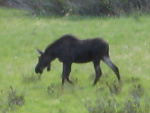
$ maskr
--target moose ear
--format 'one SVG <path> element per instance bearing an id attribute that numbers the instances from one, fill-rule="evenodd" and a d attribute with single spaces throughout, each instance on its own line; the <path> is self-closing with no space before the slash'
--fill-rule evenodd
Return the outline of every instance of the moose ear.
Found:
<path id="1" fill-rule="evenodd" d="M 37 49 L 38 53 L 42 55 L 43 54 L 45 54 L 39 49 Z"/>

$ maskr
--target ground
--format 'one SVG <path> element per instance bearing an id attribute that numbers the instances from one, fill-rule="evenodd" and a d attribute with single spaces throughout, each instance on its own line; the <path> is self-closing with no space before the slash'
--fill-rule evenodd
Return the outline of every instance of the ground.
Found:
<path id="1" fill-rule="evenodd" d="M 150 23 L 149 16 L 145 15 L 130 16 L 126 16 L 118 18 L 112 17 L 78 17 L 74 16 L 64 17 L 40 17 L 31 15 L 27 12 L 12 9 L 0 8 L 0 46 L 0 60 L 1 58 L 0 67 L 0 111 L 3 113 L 42 113 L 40 112 L 49 113 L 76 113 L 80 112 L 85 113 L 134 113 L 150 113 L 150 91 L 149 93 L 150 85 L 150 63 L 149 65 L 150 57 L 149 53 L 150 49 Z M 110 44 L 110 55 L 112 60 L 119 68 L 122 81 L 119 84 L 116 76 L 108 66 L 101 62 L 101 66 L 103 74 L 98 83 L 95 87 L 91 87 L 94 80 L 94 68 L 92 63 L 82 64 L 73 64 L 72 68 L 71 77 L 72 81 L 76 84 L 72 85 L 66 82 L 63 88 L 61 85 L 62 64 L 56 59 L 52 64 L 51 71 L 49 72 L 44 71 L 41 80 L 38 79 L 38 75 L 35 74 L 34 69 L 38 61 L 36 48 L 44 50 L 46 46 L 63 35 L 68 33 L 76 36 L 81 39 L 85 39 L 95 37 L 102 37 Z"/>

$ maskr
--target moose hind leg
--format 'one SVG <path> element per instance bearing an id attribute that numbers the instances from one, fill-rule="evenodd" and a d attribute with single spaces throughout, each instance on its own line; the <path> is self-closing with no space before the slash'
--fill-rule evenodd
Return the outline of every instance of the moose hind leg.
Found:
<path id="1" fill-rule="evenodd" d="M 93 85 L 97 85 L 96 84 L 101 76 L 102 74 L 101 69 L 99 64 L 99 60 L 98 62 L 94 62 L 94 66 L 96 75 Z"/>
<path id="2" fill-rule="evenodd" d="M 120 76 L 118 67 L 114 64 L 112 62 L 110 58 L 108 57 L 104 57 L 103 60 L 114 72 L 116 75 L 118 79 L 119 80 L 120 80 Z"/>
<path id="3" fill-rule="evenodd" d="M 62 86 L 64 83 L 66 79 L 69 83 L 73 84 L 73 83 L 69 78 L 69 77 L 71 70 L 71 64 L 67 64 L 63 63 L 63 67 L 62 80 Z"/>

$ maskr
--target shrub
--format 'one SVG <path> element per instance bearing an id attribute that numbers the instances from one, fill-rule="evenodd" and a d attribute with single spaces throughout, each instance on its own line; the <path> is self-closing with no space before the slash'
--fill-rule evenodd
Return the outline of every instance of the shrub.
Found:
<path id="1" fill-rule="evenodd" d="M 17 105 L 18 106 L 22 106 L 24 104 L 25 100 L 24 99 L 24 95 L 22 94 L 18 95 L 17 92 L 17 90 L 15 90 L 11 87 L 10 86 L 10 91 L 8 93 L 8 98 L 7 96 L 8 101 L 8 105 L 12 108 L 10 109 L 13 109 L 13 106 Z"/>
<path id="2" fill-rule="evenodd" d="M 24 93 L 19 94 L 18 91 L 11 86 L 10 87 L 10 88 L 6 93 L 5 90 L 2 90 L 0 93 L 1 93 L 0 104 L 0 108 L 2 113 L 8 113 L 6 112 L 11 111 L 17 108 L 18 107 L 19 107 L 23 106 L 25 102 L 25 98 Z"/>
<path id="3" fill-rule="evenodd" d="M 31 74 L 27 74 L 22 76 L 22 81 L 25 83 L 34 83 L 39 82 L 41 78 L 41 74 L 39 75 Z"/>
<path id="4" fill-rule="evenodd" d="M 53 15 L 60 15 L 62 16 L 71 14 L 76 15 L 90 15 L 94 16 L 111 15 L 119 15 L 123 13 L 131 13 L 137 11 L 143 12 L 145 13 L 149 13 L 150 9 L 150 1 L 148 0 L 0 0 L 0 2 L 7 1 L 6 4 L 10 2 L 10 3 L 15 5 L 12 5 L 16 7 L 21 6 L 25 8 L 23 9 L 28 9 L 33 12 L 32 13 L 36 14 Z"/>

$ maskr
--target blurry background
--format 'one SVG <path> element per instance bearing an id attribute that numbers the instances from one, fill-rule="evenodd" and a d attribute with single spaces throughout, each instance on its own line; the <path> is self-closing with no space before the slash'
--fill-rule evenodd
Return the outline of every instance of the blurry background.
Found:
<path id="1" fill-rule="evenodd" d="M 4 6 L 13 7 L 27 10 L 32 12 L 33 13 L 37 14 L 50 15 L 54 15 L 52 14 L 64 16 L 65 15 L 83 15 L 102 16 L 119 16 L 125 13 L 127 14 L 132 13 L 138 12 L 145 13 L 149 13 L 150 11 L 150 0 L 0 0 L 0 4 Z"/>

